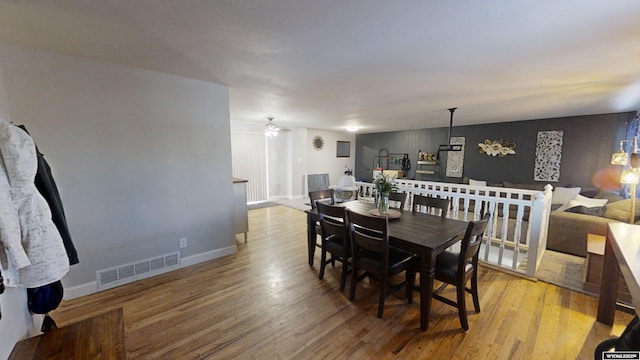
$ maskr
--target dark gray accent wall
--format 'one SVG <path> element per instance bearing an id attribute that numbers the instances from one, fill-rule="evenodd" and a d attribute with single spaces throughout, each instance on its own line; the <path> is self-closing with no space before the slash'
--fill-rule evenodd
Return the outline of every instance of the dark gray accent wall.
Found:
<path id="1" fill-rule="evenodd" d="M 591 180 L 594 174 L 609 167 L 610 155 L 617 149 L 619 141 L 625 137 L 626 122 L 634 118 L 635 112 L 605 114 L 509 122 L 456 127 L 454 122 L 451 137 L 465 137 L 464 166 L 463 176 L 490 182 L 534 183 L 533 176 L 537 135 L 538 131 L 563 131 L 562 157 L 559 182 L 551 185 L 593 186 Z M 355 175 L 358 179 L 368 181 L 372 180 L 372 170 L 377 164 L 374 157 L 379 155 L 381 149 L 385 149 L 392 154 L 408 154 L 411 161 L 411 169 L 406 177 L 411 179 L 416 178 L 415 174 L 418 151 L 437 152 L 438 145 L 447 143 L 448 127 L 381 133 L 356 135 L 356 162 Z M 499 157 L 495 157 L 479 153 L 477 144 L 487 140 L 503 140 L 516 143 L 516 154 Z M 432 176 L 424 176 L 424 180 L 455 182 L 462 182 L 462 178 L 444 178 L 446 167 L 446 153 L 441 153 L 439 174 Z M 389 161 L 388 169 L 400 169 L 400 165 Z M 417 179 L 422 179 L 422 175 L 418 175 Z M 386 166 L 383 159 L 381 166 Z"/>

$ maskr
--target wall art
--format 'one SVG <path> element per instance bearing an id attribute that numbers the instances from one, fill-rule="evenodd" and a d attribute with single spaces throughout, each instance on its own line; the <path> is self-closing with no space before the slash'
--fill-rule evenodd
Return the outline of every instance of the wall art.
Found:
<path id="1" fill-rule="evenodd" d="M 312 143 L 312 145 L 315 150 L 320 151 L 324 146 L 324 140 L 321 135 L 317 135 L 313 138 Z"/>
<path id="2" fill-rule="evenodd" d="M 537 133 L 536 151 L 536 155 L 534 167 L 534 181 L 543 181 L 558 182 L 560 177 L 560 170 L 562 153 L 563 137 L 563 131 L 542 131 Z"/>
<path id="3" fill-rule="evenodd" d="M 465 141 L 465 137 L 451 137 L 450 142 L 451 145 L 461 145 L 462 147 L 461 151 L 451 151 L 447 152 L 447 156 L 446 177 L 452 177 L 463 178 L 464 149 Z"/>
<path id="4" fill-rule="evenodd" d="M 500 140 L 491 140 L 487 139 L 482 143 L 478 144 L 480 154 L 485 154 L 489 156 L 494 156 L 503 157 L 510 154 L 515 154 L 516 144 L 508 141 Z"/>

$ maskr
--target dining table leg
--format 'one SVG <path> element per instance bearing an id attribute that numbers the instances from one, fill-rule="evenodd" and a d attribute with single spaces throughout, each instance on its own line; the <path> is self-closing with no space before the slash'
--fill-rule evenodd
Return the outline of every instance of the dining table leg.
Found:
<path id="1" fill-rule="evenodd" d="M 425 256 L 421 256 L 420 273 L 420 327 L 422 331 L 428 330 L 433 288 L 435 276 L 435 256 L 430 252 Z"/>
<path id="2" fill-rule="evenodd" d="M 308 262 L 310 266 L 313 266 L 314 260 L 316 236 L 317 236 L 316 231 L 316 222 L 315 217 L 311 214 L 307 214 L 307 219 L 308 253 Z"/>

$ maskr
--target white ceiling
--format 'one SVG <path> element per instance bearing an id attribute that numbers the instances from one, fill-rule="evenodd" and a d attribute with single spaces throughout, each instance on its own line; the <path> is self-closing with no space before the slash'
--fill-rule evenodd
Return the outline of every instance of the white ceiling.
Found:
<path id="1" fill-rule="evenodd" d="M 277 126 L 343 130 L 348 125 L 360 125 L 361 133 L 449 126 L 449 107 L 459 107 L 454 116 L 454 125 L 459 125 L 629 111 L 640 109 L 640 0 L 454 0 L 236 0 L 214 1 L 192 0 L 93 0 L 19 1 L 0 0 L 0 39 L 12 43 L 216 82 L 230 87 L 231 121 L 265 124 L 267 115 L 274 115 Z"/>

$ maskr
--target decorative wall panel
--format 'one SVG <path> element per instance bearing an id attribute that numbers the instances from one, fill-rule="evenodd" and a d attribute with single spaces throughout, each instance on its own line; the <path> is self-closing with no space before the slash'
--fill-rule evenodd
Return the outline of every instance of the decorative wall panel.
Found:
<path id="1" fill-rule="evenodd" d="M 463 176 L 464 153 L 465 147 L 465 137 L 451 137 L 450 142 L 451 145 L 461 145 L 462 147 L 461 151 L 451 151 L 447 153 L 446 177 L 453 177 L 462 178 Z"/>
<path id="2" fill-rule="evenodd" d="M 534 171 L 534 181 L 543 181 L 558 182 L 560 177 L 560 169 L 562 153 L 563 137 L 563 131 L 542 131 L 537 133 L 536 152 Z"/>

